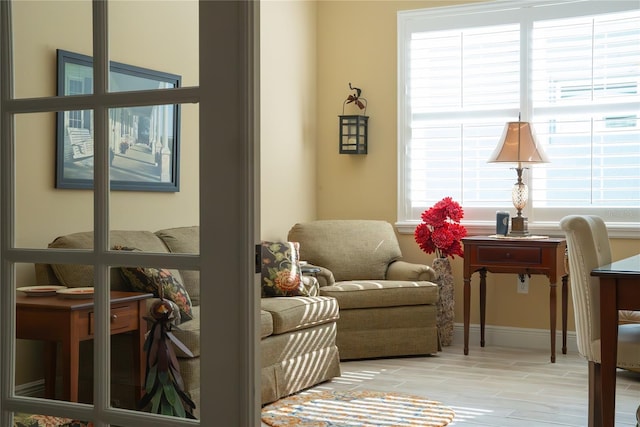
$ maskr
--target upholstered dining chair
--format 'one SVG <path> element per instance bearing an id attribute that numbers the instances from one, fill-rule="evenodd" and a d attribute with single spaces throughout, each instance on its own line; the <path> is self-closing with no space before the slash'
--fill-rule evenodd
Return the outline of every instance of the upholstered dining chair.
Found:
<path id="1" fill-rule="evenodd" d="M 611 249 L 607 229 L 602 217 L 590 215 L 571 215 L 563 218 L 559 223 L 566 236 L 567 242 L 572 298 L 574 307 L 577 342 L 579 353 L 588 360 L 589 392 L 589 426 L 592 426 L 596 416 L 595 397 L 599 390 L 599 386 L 596 382 L 601 359 L 600 349 L 599 278 L 590 276 L 594 268 L 611 263 Z M 640 372 L 640 323 L 619 324 L 618 335 L 617 367 Z"/>

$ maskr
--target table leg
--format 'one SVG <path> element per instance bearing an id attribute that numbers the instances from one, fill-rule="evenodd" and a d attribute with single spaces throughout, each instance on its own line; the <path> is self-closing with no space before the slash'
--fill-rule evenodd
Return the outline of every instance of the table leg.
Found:
<path id="1" fill-rule="evenodd" d="M 486 305 L 486 276 L 487 272 L 485 268 L 480 271 L 480 312 L 481 334 L 481 341 L 480 343 L 481 347 L 485 347 L 485 327 L 486 311 L 485 313 Z"/>
<path id="2" fill-rule="evenodd" d="M 464 280 L 463 292 L 464 296 L 464 305 L 463 309 L 464 325 L 464 355 L 468 355 L 469 349 L 469 335 L 470 313 L 470 285 L 471 277 L 465 275 Z"/>
<path id="3" fill-rule="evenodd" d="M 79 333 L 76 329 L 79 319 L 77 312 L 73 312 L 68 319 L 69 323 L 66 327 L 66 334 L 61 343 L 62 370 L 63 378 L 63 387 L 62 400 L 74 402 L 78 402 L 79 361 L 80 343 Z"/>
<path id="4" fill-rule="evenodd" d="M 588 427 L 595 427 L 600 424 L 600 420 L 602 419 L 601 406 L 601 396 L 599 395 L 601 388 L 599 381 L 600 379 L 600 365 L 590 360 L 588 363 Z"/>
<path id="5" fill-rule="evenodd" d="M 550 319 L 551 351 L 551 363 L 555 363 L 556 349 L 556 328 L 557 312 L 556 283 L 550 283 Z"/>
<path id="6" fill-rule="evenodd" d="M 45 398 L 50 399 L 55 399 L 56 378 L 57 356 L 57 342 L 53 341 L 46 341 L 44 344 L 44 365 L 45 387 Z"/>
<path id="7" fill-rule="evenodd" d="M 137 331 L 134 331 L 133 336 L 134 374 L 136 381 L 135 391 L 137 400 L 144 395 L 144 388 L 146 369 L 146 354 L 144 351 L 144 345 L 147 328 L 147 324 L 144 318 L 146 311 L 146 301 L 141 299 L 138 303 L 139 322 Z"/>
<path id="8" fill-rule="evenodd" d="M 595 395 L 599 398 L 601 404 L 602 416 L 600 420 L 596 419 L 596 426 L 609 427 L 613 427 L 615 423 L 615 403 L 618 327 L 617 294 L 616 280 L 602 277 L 600 279 L 600 304 L 601 348 L 606 350 L 601 352 L 600 381 L 600 393 Z"/>
<path id="9" fill-rule="evenodd" d="M 62 354 L 63 388 L 64 386 L 62 399 L 67 401 L 76 402 L 78 401 L 79 358 L 79 341 L 75 340 L 64 342 L 63 343 L 61 351 Z"/>
<path id="10" fill-rule="evenodd" d="M 568 301 L 568 276 L 564 275 L 562 278 L 562 353 L 567 355 L 567 323 Z"/>

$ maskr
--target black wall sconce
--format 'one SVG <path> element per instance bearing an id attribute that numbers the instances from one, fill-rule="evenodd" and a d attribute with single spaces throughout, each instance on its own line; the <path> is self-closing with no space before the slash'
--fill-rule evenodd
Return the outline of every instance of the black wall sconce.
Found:
<path id="1" fill-rule="evenodd" d="M 339 130 L 340 134 L 339 145 L 339 154 L 367 154 L 368 144 L 368 121 L 369 117 L 366 114 L 367 100 L 361 97 L 361 89 L 354 87 L 349 82 L 349 88 L 356 93 L 350 94 L 343 104 L 343 114 L 339 116 Z M 364 114 L 360 115 L 344 115 L 345 106 L 351 103 L 355 104 L 360 110 L 364 110 Z"/>

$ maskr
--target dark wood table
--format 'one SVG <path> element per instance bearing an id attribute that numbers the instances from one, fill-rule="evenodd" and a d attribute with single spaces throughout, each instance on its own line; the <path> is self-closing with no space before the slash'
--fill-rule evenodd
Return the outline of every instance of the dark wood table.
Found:
<path id="1" fill-rule="evenodd" d="M 616 368 L 617 362 L 618 316 L 618 310 L 640 310 L 640 254 L 634 256 L 594 269 L 590 275 L 600 278 L 600 323 L 601 345 L 601 362 L 600 369 L 596 369 L 596 386 L 600 384 L 600 390 L 595 392 L 596 400 L 593 414 L 589 414 L 595 426 L 610 427 L 615 425 Z"/>
<path id="2" fill-rule="evenodd" d="M 568 288 L 567 283 L 568 276 L 565 267 L 566 240 L 562 238 L 541 238 L 537 239 L 519 238 L 502 238 L 487 236 L 474 236 L 461 239 L 464 245 L 464 354 L 468 355 L 469 347 L 470 301 L 471 295 L 470 285 L 473 272 L 480 271 L 480 309 L 481 347 L 485 346 L 486 272 L 495 273 L 526 274 L 528 275 L 539 274 L 548 276 L 550 284 L 550 301 L 549 305 L 550 317 L 551 351 L 551 362 L 555 364 L 556 346 L 556 285 L 558 278 L 562 277 L 562 353 L 566 354 Z"/>
<path id="3" fill-rule="evenodd" d="M 19 292 L 16 298 L 16 338 L 45 341 L 45 397 L 51 399 L 55 398 L 56 361 L 57 357 L 56 343 L 61 342 L 63 388 L 63 400 L 78 402 L 79 341 L 92 339 L 94 335 L 94 306 L 93 299 L 72 299 L 59 296 L 27 296 Z M 145 357 L 143 348 L 147 326 L 143 317 L 146 313 L 146 304 L 144 300 L 153 296 L 153 294 L 128 292 L 111 291 L 110 333 L 113 335 L 128 332 L 134 332 L 132 341 L 134 358 L 134 369 L 136 392 L 141 395 L 144 378 Z"/>

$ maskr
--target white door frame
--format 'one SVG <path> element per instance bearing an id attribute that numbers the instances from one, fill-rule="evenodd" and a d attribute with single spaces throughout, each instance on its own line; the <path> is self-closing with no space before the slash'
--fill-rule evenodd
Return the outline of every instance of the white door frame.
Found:
<path id="1" fill-rule="evenodd" d="M 157 101 L 157 94 L 137 94 L 135 100 L 126 93 L 107 93 L 108 55 L 107 1 L 94 0 L 93 7 L 94 94 L 74 100 L 50 98 L 13 99 L 11 2 L 0 1 L 0 223 L 0 327 L 2 352 L 0 356 L 0 425 L 12 425 L 12 412 L 47 413 L 94 420 L 96 426 L 175 427 L 200 425 L 259 426 L 260 402 L 259 332 L 259 295 L 254 266 L 255 244 L 259 235 L 258 109 L 259 3 L 252 1 L 199 1 L 200 86 L 175 89 L 166 99 L 173 103 L 198 102 L 200 114 L 200 254 L 192 256 L 157 255 L 145 258 L 172 268 L 199 268 L 201 272 L 201 361 L 201 395 L 200 422 L 109 408 L 109 375 L 110 351 L 94 351 L 94 405 L 89 405 L 15 396 L 15 263 L 68 262 L 93 264 L 95 268 L 96 292 L 95 345 L 109 350 L 108 296 L 109 268 L 113 255 L 109 253 L 109 206 L 107 109 L 111 103 L 125 105 L 145 99 Z M 81 253 L 14 248 L 14 114 L 58 110 L 61 105 L 66 108 L 85 101 L 94 108 L 95 131 L 94 250 Z"/>

